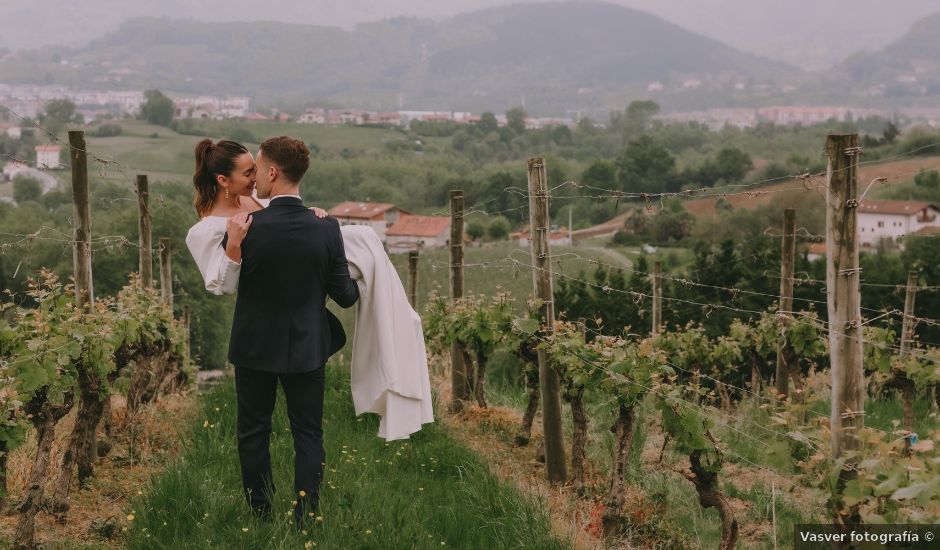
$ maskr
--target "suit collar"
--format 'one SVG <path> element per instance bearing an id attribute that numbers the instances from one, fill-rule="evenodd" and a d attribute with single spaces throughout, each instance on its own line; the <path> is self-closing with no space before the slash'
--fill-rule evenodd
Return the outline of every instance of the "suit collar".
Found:
<path id="1" fill-rule="evenodd" d="M 303 201 L 299 197 L 293 196 L 282 195 L 271 199 L 268 206 L 282 205 L 303 206 Z"/>

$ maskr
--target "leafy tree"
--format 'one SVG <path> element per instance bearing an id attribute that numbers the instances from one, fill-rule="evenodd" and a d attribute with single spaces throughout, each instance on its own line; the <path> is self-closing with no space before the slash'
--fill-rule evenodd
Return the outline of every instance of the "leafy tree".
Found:
<path id="1" fill-rule="evenodd" d="M 617 181 L 617 167 L 612 161 L 601 159 L 597 159 L 582 173 L 581 180 L 582 184 L 605 189 L 609 189 L 613 188 Z"/>
<path id="2" fill-rule="evenodd" d="M 690 235 L 694 221 L 694 217 L 689 212 L 672 212 L 664 211 L 653 217 L 649 231 L 650 238 L 656 242 L 661 243 L 665 243 L 679 241 Z"/>
<path id="3" fill-rule="evenodd" d="M 447 137 L 452 136 L 461 126 L 455 121 L 451 120 L 439 121 L 427 121 L 415 119 L 410 122 L 409 127 L 417 135 L 429 137 Z"/>
<path id="4" fill-rule="evenodd" d="M 475 221 L 468 222 L 465 230 L 468 237 L 475 241 L 479 240 L 486 232 L 487 227 L 480 221 L 474 220 Z"/>
<path id="5" fill-rule="evenodd" d="M 900 135 L 900 131 L 893 121 L 889 121 L 886 126 L 883 132 L 883 143 L 888 144 L 893 144 L 898 136 Z"/>
<path id="6" fill-rule="evenodd" d="M 75 111 L 76 107 L 74 103 L 67 99 L 54 99 L 47 103 L 44 113 L 40 115 L 40 122 L 51 132 L 56 133 L 69 123 L 80 123 L 83 121 L 80 115 L 76 115 Z"/>
<path id="7" fill-rule="evenodd" d="M 660 144 L 647 134 L 630 143 L 625 152 L 618 161 L 618 178 L 622 188 L 625 192 L 638 193 L 659 193 L 671 191 L 675 181 L 675 158 Z"/>
<path id="8" fill-rule="evenodd" d="M 578 120 L 577 127 L 577 131 L 579 134 L 592 135 L 597 133 L 597 129 L 595 121 L 588 117 L 584 117 Z"/>
<path id="9" fill-rule="evenodd" d="M 468 151 L 475 142 L 474 138 L 470 133 L 462 129 L 455 132 L 451 140 L 451 147 L 457 151 Z"/>
<path id="10" fill-rule="evenodd" d="M 528 221 L 528 198 L 517 190 L 528 189 L 524 173 L 519 171 L 511 172 L 501 171 L 492 175 L 485 181 L 480 189 L 480 193 L 474 202 L 480 208 L 487 211 L 498 210 L 513 223 L 520 224 Z"/>
<path id="11" fill-rule="evenodd" d="M 623 120 L 624 132 L 627 137 L 635 136 L 643 133 L 654 116 L 660 112 L 660 106 L 655 102 L 651 100 L 635 100 L 630 103 L 625 111 L 625 115 Z"/>
<path id="12" fill-rule="evenodd" d="M 507 127 L 513 134 L 523 134 L 526 129 L 525 121 L 528 116 L 525 110 L 520 107 L 515 107 L 506 111 Z"/>
<path id="13" fill-rule="evenodd" d="M 750 155 L 736 148 L 724 148 L 719 152 L 715 161 L 718 175 L 722 179 L 728 182 L 734 182 L 741 181 L 753 167 L 753 163 Z"/>
<path id="14" fill-rule="evenodd" d="M 487 235 L 493 240 L 503 240 L 507 238 L 511 230 L 511 225 L 509 220 L 502 216 L 496 216 L 489 224 L 487 228 Z"/>
<path id="15" fill-rule="evenodd" d="M 491 112 L 485 112 L 481 114 L 480 120 L 475 127 L 480 131 L 481 134 L 485 135 L 492 132 L 497 132 L 499 128 L 498 126 L 498 122 L 495 115 Z"/>
<path id="16" fill-rule="evenodd" d="M 721 181 L 728 183 L 741 181 L 754 166 L 750 155 L 736 148 L 724 148 L 717 154 L 715 159 L 708 161 L 696 171 L 687 175 L 688 179 L 693 180 L 702 186 L 710 187 Z"/>
<path id="17" fill-rule="evenodd" d="M 940 188 L 940 172 L 933 170 L 928 171 L 922 170 L 915 176 L 914 181 L 917 186 L 935 190 Z"/>
<path id="18" fill-rule="evenodd" d="M 552 141 L 559 145 L 570 145 L 573 141 L 573 137 L 570 127 L 563 125 L 553 126 L 550 130 Z"/>
<path id="19" fill-rule="evenodd" d="M 42 194 L 41 182 L 33 178 L 25 176 L 18 176 L 13 183 L 13 197 L 16 202 L 20 204 L 29 201 L 38 201 Z"/>
<path id="20" fill-rule="evenodd" d="M 162 126 L 169 126 L 173 119 L 175 112 L 175 106 L 172 100 L 160 91 L 156 89 L 144 91 L 145 101 L 141 108 L 142 117 L 150 123 Z"/>

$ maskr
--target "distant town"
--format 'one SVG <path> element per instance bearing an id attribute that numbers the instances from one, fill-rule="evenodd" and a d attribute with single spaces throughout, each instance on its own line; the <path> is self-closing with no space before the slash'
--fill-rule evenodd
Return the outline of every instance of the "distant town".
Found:
<path id="1" fill-rule="evenodd" d="M 211 120 L 240 119 L 248 121 L 273 121 L 328 125 L 384 125 L 407 126 L 413 121 L 451 121 L 457 124 L 472 124 L 480 121 L 480 114 L 460 111 L 420 110 L 376 111 L 353 108 L 310 107 L 300 112 L 289 113 L 275 109 L 260 112 L 252 110 L 250 98 L 242 96 L 187 95 L 166 93 L 175 102 L 177 119 L 206 119 Z M 832 120 L 840 121 L 855 120 L 878 116 L 883 118 L 904 117 L 913 124 L 940 126 L 940 108 L 869 109 L 842 105 L 790 105 L 765 107 L 715 108 L 699 111 L 665 112 L 658 115 L 657 119 L 673 122 L 694 122 L 703 124 L 714 130 L 727 126 L 747 128 L 763 123 L 782 125 L 810 125 Z M 67 99 L 76 104 L 76 111 L 86 122 L 137 115 L 145 100 L 143 91 L 80 91 L 61 86 L 0 84 L 0 104 L 23 117 L 35 119 L 50 100 Z M 527 129 L 537 129 L 555 126 L 576 126 L 581 118 L 578 111 L 572 111 L 569 117 L 526 117 Z M 506 115 L 495 114 L 498 125 L 506 125 Z M 0 131 L 15 132 L 7 121 Z M 650 83 L 654 90 L 659 83 Z"/>

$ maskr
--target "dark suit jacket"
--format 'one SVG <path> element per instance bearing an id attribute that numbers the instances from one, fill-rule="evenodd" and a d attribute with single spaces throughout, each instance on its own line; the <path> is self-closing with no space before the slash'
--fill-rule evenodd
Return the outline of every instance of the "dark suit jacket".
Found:
<path id="1" fill-rule="evenodd" d="M 276 373 L 295 373 L 316 371 L 345 344 L 346 337 L 340 322 L 325 306 L 327 295 L 344 308 L 352 306 L 359 298 L 358 286 L 350 277 L 339 225 L 334 217 L 319 219 L 296 198 L 284 197 L 272 200 L 268 207 L 253 214 L 252 224 L 242 244 L 242 261 L 236 305 L 229 347 L 229 361 L 237 367 Z"/>

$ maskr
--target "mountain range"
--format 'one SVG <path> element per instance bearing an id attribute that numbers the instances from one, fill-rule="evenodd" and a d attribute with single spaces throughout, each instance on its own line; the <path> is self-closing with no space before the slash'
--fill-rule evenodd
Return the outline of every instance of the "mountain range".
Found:
<path id="1" fill-rule="evenodd" d="M 470 110 L 501 110 L 521 103 L 536 113 L 559 114 L 567 110 L 620 108 L 633 99 L 650 96 L 674 110 L 787 102 L 856 101 L 882 105 L 894 101 L 921 104 L 940 93 L 940 43 L 933 39 L 940 30 L 940 14 L 918 21 L 907 34 L 878 51 L 853 55 L 824 74 L 812 73 L 781 62 L 746 53 L 642 11 L 603 2 L 552 2 L 498 6 L 439 20 L 403 16 L 347 28 L 282 22 L 209 22 L 145 16 L 124 22 L 115 30 L 80 47 L 50 46 L 0 55 L 0 82 L 62 84 L 80 88 L 162 89 L 171 92 L 246 95 L 265 105 L 296 105 L 329 102 L 380 109 L 407 108 Z"/>
<path id="2" fill-rule="evenodd" d="M 612 3 L 645 11 L 697 33 L 716 39 L 735 48 L 811 70 L 827 69 L 851 55 L 863 50 L 878 50 L 904 33 L 915 21 L 938 10 L 936 0 L 904 0 L 898 3 L 879 0 L 826 1 L 808 0 L 605 0 Z M 80 46 L 115 29 L 126 20 L 144 16 L 168 17 L 212 22 L 255 21 L 262 20 L 330 26 L 352 29 L 356 24 L 400 16 L 418 17 L 440 21 L 458 14 L 492 7 L 529 2 L 534 0 L 339 0 L 266 0 L 262 4 L 252 0 L 160 0 L 83 0 L 79 2 L 62 0 L 1 0 L 0 5 L 0 49 L 25 50 L 51 45 Z M 582 3 L 599 0 L 552 0 Z"/>
<path id="3" fill-rule="evenodd" d="M 739 82 L 771 86 L 798 78 L 802 72 L 785 64 L 747 54 L 638 10 L 602 3 L 543 3 L 490 8 L 440 21 L 404 17 L 358 25 L 353 29 L 284 23 L 214 23 L 146 17 L 125 22 L 115 31 L 78 48 L 51 47 L 10 54 L 0 63 L 0 81 L 16 83 L 29 80 L 83 87 L 115 85 L 137 89 L 154 87 L 179 92 L 248 95 L 266 102 L 300 102 L 318 99 L 389 108 L 404 103 L 428 108 L 499 109 L 524 102 L 539 110 L 556 112 L 565 106 L 625 103 L 629 97 L 645 92 L 652 82 L 674 90 L 728 88 Z"/>
<path id="4" fill-rule="evenodd" d="M 852 56 L 833 69 L 833 76 L 855 87 L 855 94 L 881 96 L 898 101 L 908 101 L 922 97 L 934 97 L 940 95 L 940 39 L 940 12 L 916 22 L 906 34 L 878 51 L 860 53 Z"/>

